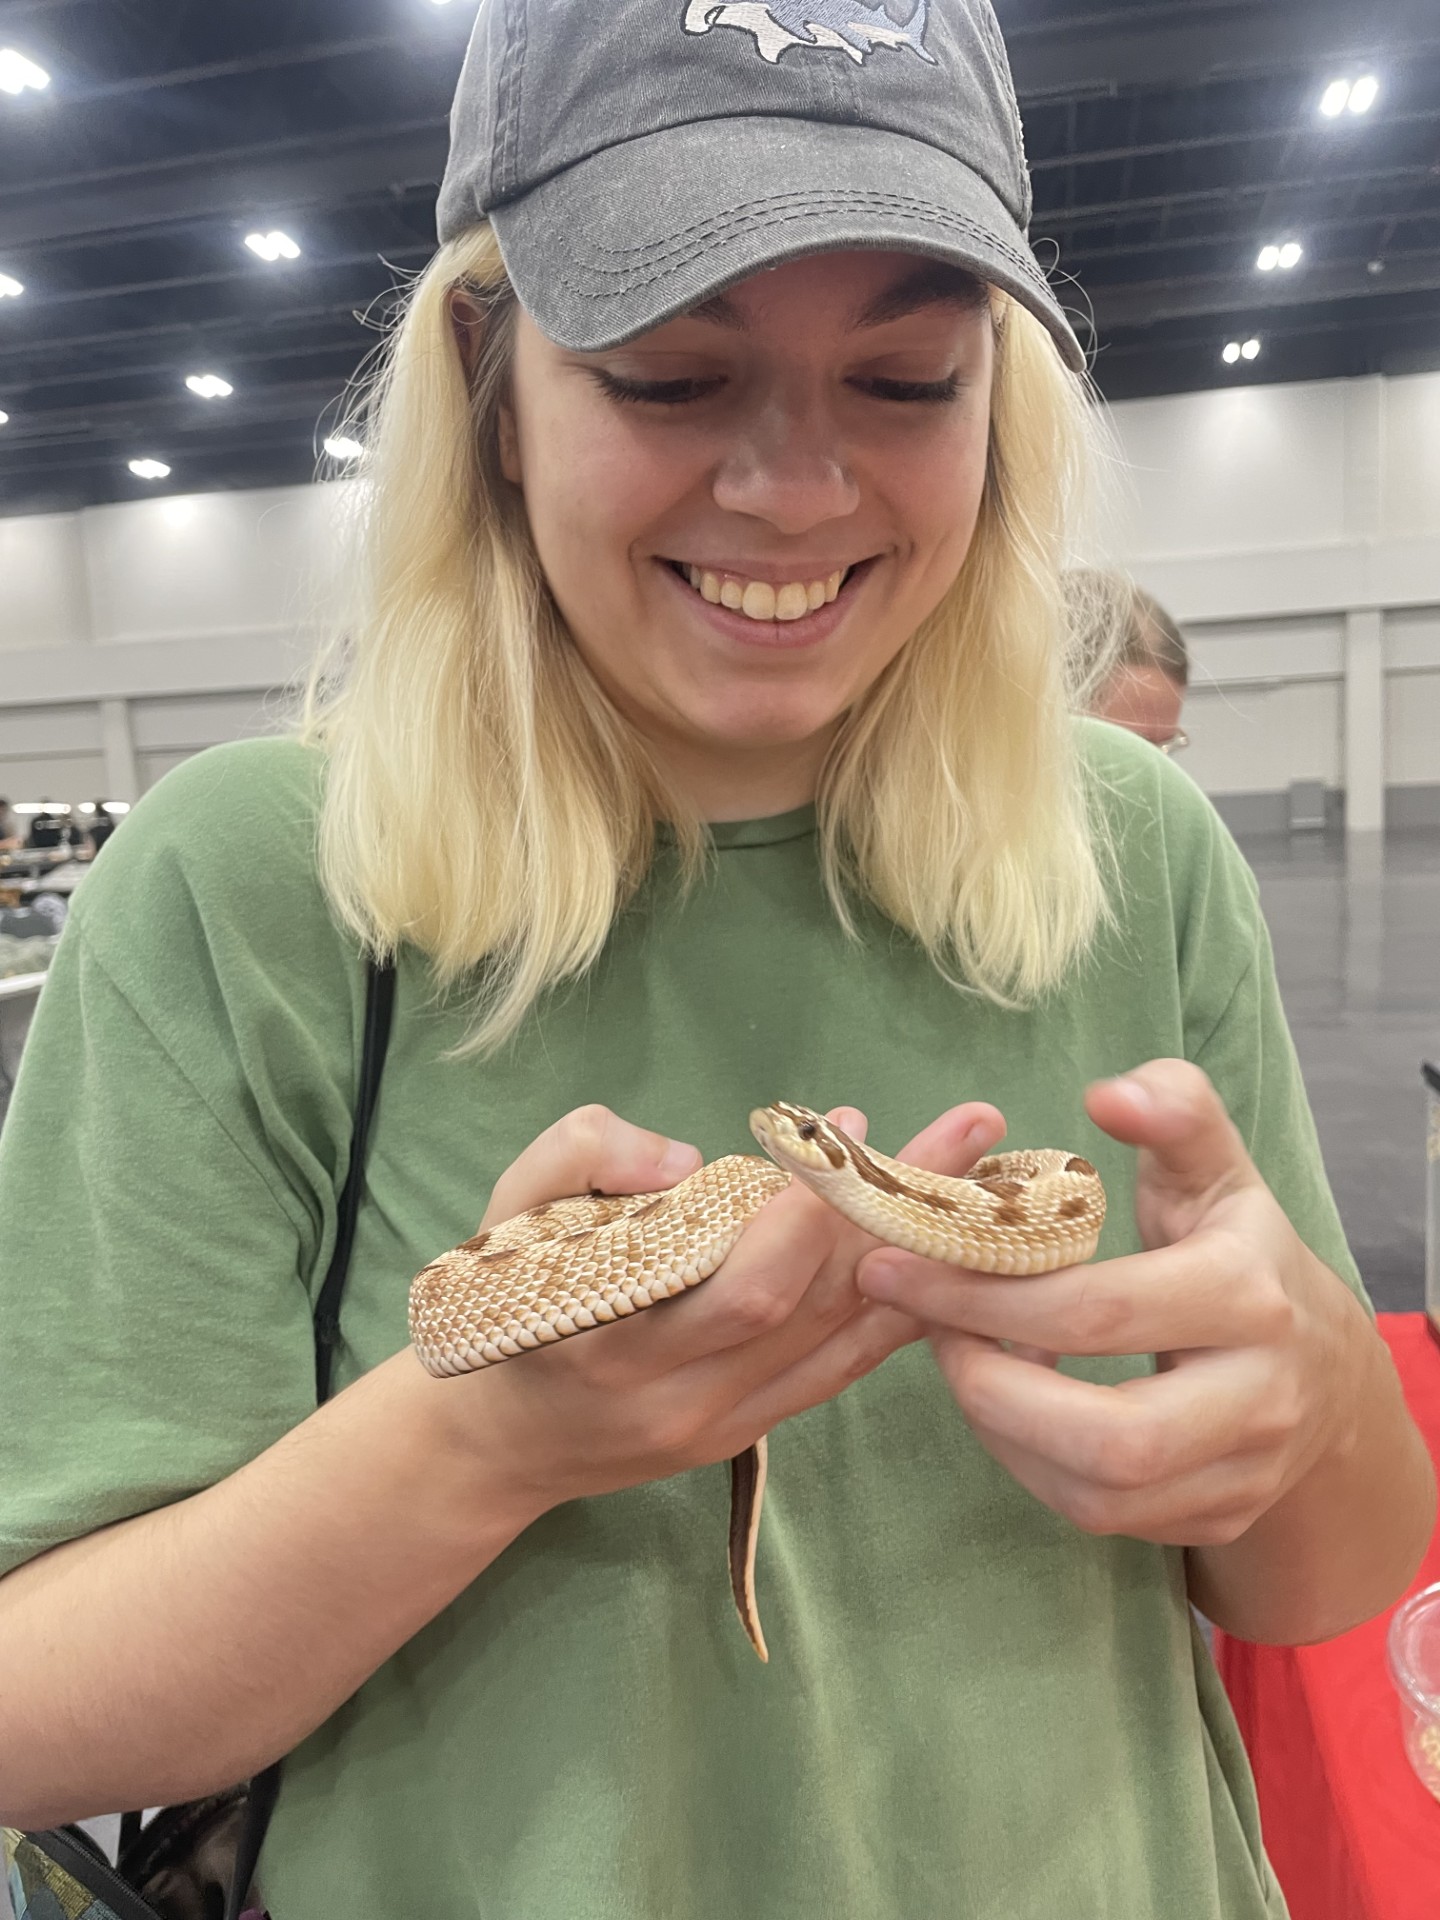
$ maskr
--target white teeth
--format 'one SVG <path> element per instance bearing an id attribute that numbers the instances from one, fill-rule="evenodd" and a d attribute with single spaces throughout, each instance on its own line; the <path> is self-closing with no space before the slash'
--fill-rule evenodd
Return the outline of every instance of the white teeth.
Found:
<path id="1" fill-rule="evenodd" d="M 847 569 L 839 569 L 822 581 L 785 583 L 777 588 L 766 582 L 742 579 L 732 575 L 722 575 L 687 564 L 683 571 L 691 586 L 709 603 L 744 612 L 747 617 L 761 622 L 792 621 L 835 600 L 846 577 Z"/>

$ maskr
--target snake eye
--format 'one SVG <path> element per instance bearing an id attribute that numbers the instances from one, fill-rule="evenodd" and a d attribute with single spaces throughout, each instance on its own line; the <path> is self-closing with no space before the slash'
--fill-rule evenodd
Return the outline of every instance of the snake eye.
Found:
<path id="1" fill-rule="evenodd" d="M 817 1136 L 817 1128 L 815 1124 L 807 1121 L 797 1128 L 798 1136 L 803 1142 L 813 1142 Z"/>

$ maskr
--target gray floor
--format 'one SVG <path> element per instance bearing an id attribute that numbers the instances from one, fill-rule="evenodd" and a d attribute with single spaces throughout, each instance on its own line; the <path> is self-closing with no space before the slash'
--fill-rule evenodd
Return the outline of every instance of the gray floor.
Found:
<path id="1" fill-rule="evenodd" d="M 1424 1265 L 1426 1097 L 1419 1070 L 1423 1058 L 1440 1063 L 1440 829 L 1424 828 L 1344 839 L 1341 835 L 1309 833 L 1246 839 L 1241 844 L 1259 879 L 1285 1004 L 1306 1078 L 1332 1185 L 1356 1260 L 1379 1310 L 1414 1311 L 1423 1305 Z"/>

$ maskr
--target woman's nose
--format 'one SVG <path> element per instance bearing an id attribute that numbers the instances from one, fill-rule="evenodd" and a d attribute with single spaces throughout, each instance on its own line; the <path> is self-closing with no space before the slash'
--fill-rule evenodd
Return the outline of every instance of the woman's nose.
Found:
<path id="1" fill-rule="evenodd" d="M 755 418 L 737 439 L 714 476 L 713 495 L 721 509 L 764 519 L 784 533 L 799 534 L 822 522 L 853 513 L 859 505 L 859 489 L 849 468 L 839 433 L 821 409 L 776 405 Z"/>

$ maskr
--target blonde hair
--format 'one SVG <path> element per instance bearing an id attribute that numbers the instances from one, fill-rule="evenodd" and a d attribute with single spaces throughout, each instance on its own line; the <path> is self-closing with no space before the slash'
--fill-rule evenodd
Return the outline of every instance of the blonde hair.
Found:
<path id="1" fill-rule="evenodd" d="M 436 995 L 470 979 L 478 991 L 462 1055 L 498 1047 L 548 988 L 584 973 L 599 956 L 617 913 L 651 870 L 659 819 L 675 831 L 683 886 L 704 871 L 709 835 L 693 804 L 673 788 L 586 668 L 548 589 L 516 490 L 499 469 L 498 418 L 509 380 L 516 304 L 492 230 L 485 224 L 446 245 L 416 282 L 347 423 L 369 446 L 356 529 L 357 615 L 314 664 L 299 731 L 329 757 L 318 844 L 321 880 L 340 918 L 369 950 L 385 954 L 407 941 L 430 955 Z M 946 596 L 843 722 L 820 778 L 817 806 L 823 875 L 840 922 L 853 933 L 853 902 L 867 898 L 918 941 L 949 980 L 1008 1006 L 1029 1003 L 1065 979 L 1107 914 L 1104 826 L 1077 752 L 1070 712 L 1077 655 L 1067 618 L 1062 574 L 1107 450 L 1088 384 L 1065 369 L 1048 335 L 1023 307 L 991 290 L 996 346 L 990 457 L 979 518 L 966 560 Z M 454 290 L 463 289 L 485 314 L 484 345 L 468 385 L 450 317 Z"/>
<path id="2" fill-rule="evenodd" d="M 1075 569 L 1065 576 L 1067 600 L 1083 666 L 1084 690 L 1092 707 L 1105 695 L 1107 679 L 1124 668 L 1157 668 L 1182 689 L 1189 681 L 1189 651 L 1182 631 L 1158 601 L 1121 570 Z"/>

